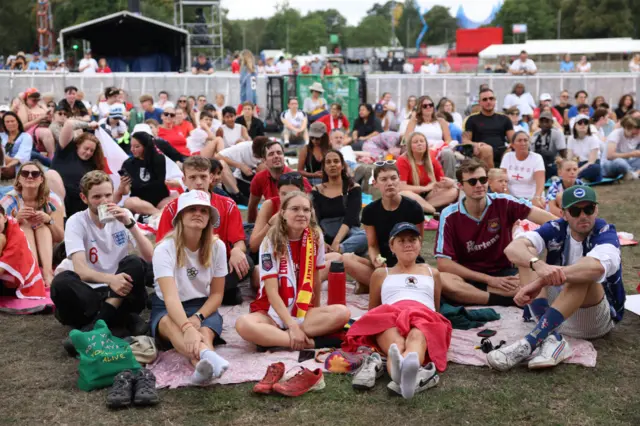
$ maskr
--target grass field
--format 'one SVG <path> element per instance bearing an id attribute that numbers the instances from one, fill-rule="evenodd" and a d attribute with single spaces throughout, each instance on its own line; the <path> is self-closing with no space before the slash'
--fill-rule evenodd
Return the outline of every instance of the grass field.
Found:
<path id="1" fill-rule="evenodd" d="M 285 425 L 297 424 L 392 425 L 419 424 L 464 425 L 506 424 L 515 425 L 551 424 L 564 425 L 640 425 L 640 371 L 638 364 L 640 349 L 640 319 L 627 311 L 625 318 L 609 336 L 593 342 L 599 354 L 597 367 L 592 369 L 571 365 L 561 365 L 551 371 L 530 372 L 524 366 L 503 374 L 486 369 L 451 364 L 442 375 L 439 387 L 419 395 L 410 401 L 388 395 L 386 385 L 389 379 L 383 378 L 372 392 L 358 393 L 352 390 L 349 377 L 326 376 L 327 387 L 324 391 L 294 399 L 273 396 L 261 397 L 251 393 L 251 384 L 160 391 L 162 402 L 157 408 L 110 411 L 105 406 L 106 390 L 87 393 L 76 389 L 76 360 L 67 357 L 60 344 L 67 331 L 51 316 L 14 317 L 0 314 L 0 424 L 184 425 L 224 424 Z M 598 188 L 601 216 L 622 230 L 640 236 L 638 207 L 640 203 L 640 183 L 626 183 Z M 628 293 L 635 294 L 640 266 L 640 247 L 622 248 L 625 281 Z M 434 233 L 427 234 L 424 251 L 431 264 Z"/>

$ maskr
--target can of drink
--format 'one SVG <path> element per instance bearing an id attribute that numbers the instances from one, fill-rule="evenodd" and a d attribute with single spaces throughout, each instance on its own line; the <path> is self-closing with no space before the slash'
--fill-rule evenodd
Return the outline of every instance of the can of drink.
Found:
<path id="1" fill-rule="evenodd" d="M 115 217 L 107 210 L 108 208 L 107 204 L 102 204 L 98 206 L 98 216 L 100 223 L 105 224 L 111 221 L 115 220 Z"/>

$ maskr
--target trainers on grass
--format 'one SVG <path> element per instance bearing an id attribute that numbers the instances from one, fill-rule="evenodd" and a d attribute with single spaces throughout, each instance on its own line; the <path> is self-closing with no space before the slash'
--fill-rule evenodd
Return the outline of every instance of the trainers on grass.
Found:
<path id="1" fill-rule="evenodd" d="M 382 359 L 378 353 L 373 353 L 366 357 L 363 364 L 353 377 L 352 386 L 354 389 L 365 390 L 371 390 L 375 385 L 376 379 L 380 378 L 384 372 Z"/>
<path id="2" fill-rule="evenodd" d="M 108 408 L 121 408 L 130 406 L 132 402 L 134 377 L 133 373 L 129 370 L 124 370 L 116 375 L 114 378 L 114 382 L 107 395 L 107 404 Z"/>
<path id="3" fill-rule="evenodd" d="M 571 356 L 572 355 L 572 351 L 568 342 L 562 337 L 559 340 L 552 334 L 545 339 L 541 345 L 539 354 L 529 361 L 528 366 L 529 369 L 536 369 L 547 368 L 555 366 Z"/>
<path id="4" fill-rule="evenodd" d="M 430 363 L 426 366 L 421 368 L 418 372 L 415 391 L 414 395 L 416 394 L 437 386 L 439 382 L 439 376 L 437 372 L 433 363 Z M 402 396 L 400 385 L 393 381 L 388 384 L 387 388 L 394 393 L 398 395 Z"/>
<path id="5" fill-rule="evenodd" d="M 531 347 L 527 340 L 523 338 L 510 345 L 494 350 L 487 354 L 487 360 L 490 367 L 499 371 L 507 371 L 528 358 L 532 352 Z"/>

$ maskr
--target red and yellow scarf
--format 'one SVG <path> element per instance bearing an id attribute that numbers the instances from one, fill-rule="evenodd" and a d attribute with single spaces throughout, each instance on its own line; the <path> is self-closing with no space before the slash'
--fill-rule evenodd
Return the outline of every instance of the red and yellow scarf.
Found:
<path id="1" fill-rule="evenodd" d="M 317 247 L 313 239 L 313 234 L 310 228 L 304 230 L 301 243 L 300 263 L 297 277 L 297 295 L 296 300 L 291 309 L 291 316 L 298 318 L 304 318 L 312 304 L 315 269 L 315 258 Z M 285 302 L 293 298 L 295 289 L 288 285 L 287 278 L 288 260 L 283 256 L 280 261 L 280 295 Z M 293 263 L 293 256 L 289 252 L 289 254 Z"/>

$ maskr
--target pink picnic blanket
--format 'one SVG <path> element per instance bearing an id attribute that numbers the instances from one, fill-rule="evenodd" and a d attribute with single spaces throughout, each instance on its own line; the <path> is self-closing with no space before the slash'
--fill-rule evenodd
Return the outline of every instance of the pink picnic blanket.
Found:
<path id="1" fill-rule="evenodd" d="M 50 297 L 50 288 L 45 288 L 45 298 L 35 299 L 23 299 L 16 296 L 0 296 L 0 312 L 11 314 L 21 315 L 39 313 L 51 313 L 54 309 L 54 305 Z"/>
<path id="2" fill-rule="evenodd" d="M 287 370 L 299 364 L 311 369 L 324 367 L 313 360 L 308 360 L 301 364 L 297 363 L 299 352 L 285 351 L 258 353 L 254 345 L 243 340 L 235 330 L 235 322 L 239 316 L 249 312 L 249 304 L 246 302 L 239 306 L 233 307 L 221 307 L 220 312 L 224 320 L 222 337 L 227 341 L 226 345 L 217 346 L 216 351 L 231 363 L 226 373 L 211 384 L 234 384 L 261 380 L 270 364 L 280 361 L 284 363 Z M 187 359 L 179 354 L 174 349 L 160 354 L 157 360 L 147 367 L 155 374 L 158 388 L 176 388 L 191 385 L 189 378 L 193 372 L 193 368 Z M 454 330 L 448 356 L 449 361 L 464 365 L 481 366 L 486 365 L 486 355 L 480 350 L 473 349 L 480 344 L 481 338 L 476 335 L 482 328 L 470 330 Z M 490 328 L 497 331 L 497 335 L 490 339 L 497 345 L 501 339 L 510 343 L 522 337 L 532 329 L 534 323 L 523 323 L 522 318 L 522 311 L 516 308 L 493 307 L 501 316 L 500 320 L 488 323 L 483 328 Z M 573 351 L 573 356 L 564 362 L 579 364 L 588 367 L 595 367 L 597 353 L 591 343 L 584 340 L 568 338 Z M 353 295 L 353 286 L 348 286 L 347 302 L 353 318 L 361 317 L 368 308 L 368 295 Z M 326 290 L 323 294 L 323 303 L 326 303 Z"/>

